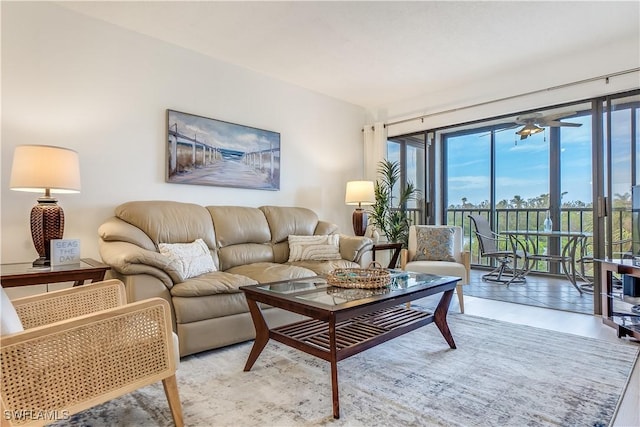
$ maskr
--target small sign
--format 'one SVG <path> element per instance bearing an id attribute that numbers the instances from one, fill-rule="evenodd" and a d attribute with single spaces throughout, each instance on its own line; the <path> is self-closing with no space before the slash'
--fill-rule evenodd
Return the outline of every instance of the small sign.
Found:
<path id="1" fill-rule="evenodd" d="M 74 264 L 80 264 L 80 239 L 54 239 L 50 241 L 51 247 L 50 255 L 51 259 L 51 266 Z"/>

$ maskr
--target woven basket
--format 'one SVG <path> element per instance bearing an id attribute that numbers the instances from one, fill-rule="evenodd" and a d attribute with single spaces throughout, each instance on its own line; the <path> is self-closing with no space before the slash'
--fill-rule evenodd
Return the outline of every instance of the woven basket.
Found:
<path id="1" fill-rule="evenodd" d="M 329 273 L 327 277 L 327 281 L 329 285 L 338 287 L 349 288 L 370 289 L 381 288 L 389 286 L 391 282 L 391 276 L 389 270 L 382 268 L 378 262 L 373 262 L 366 268 L 344 268 L 336 269 Z"/>

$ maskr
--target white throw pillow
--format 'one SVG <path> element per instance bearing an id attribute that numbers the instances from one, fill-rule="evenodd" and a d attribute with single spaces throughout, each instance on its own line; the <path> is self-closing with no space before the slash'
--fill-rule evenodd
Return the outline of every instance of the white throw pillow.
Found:
<path id="1" fill-rule="evenodd" d="M 200 238 L 191 243 L 178 243 L 174 244 L 160 243 L 158 247 L 161 254 L 170 258 L 169 273 L 174 281 L 181 282 L 189 278 L 217 270 L 210 252 L 205 242 Z"/>
<path id="2" fill-rule="evenodd" d="M 288 236 L 289 247 L 290 253 L 288 262 L 312 260 L 332 260 L 341 259 L 339 248 L 339 234 L 333 234 L 331 235 L 303 236 L 292 235 Z"/>
<path id="3" fill-rule="evenodd" d="M 24 329 L 20 319 L 11 301 L 3 288 L 0 287 L 0 318 L 1 322 L 0 327 L 0 335 L 5 335 L 23 331 Z"/>

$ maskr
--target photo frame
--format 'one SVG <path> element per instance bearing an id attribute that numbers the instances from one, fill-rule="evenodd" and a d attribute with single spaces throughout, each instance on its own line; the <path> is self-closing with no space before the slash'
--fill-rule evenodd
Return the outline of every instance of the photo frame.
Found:
<path id="1" fill-rule="evenodd" d="M 237 124 L 168 109 L 167 114 L 167 168 L 166 181 L 171 183 L 228 187 L 267 190 L 280 190 L 280 133 Z"/>

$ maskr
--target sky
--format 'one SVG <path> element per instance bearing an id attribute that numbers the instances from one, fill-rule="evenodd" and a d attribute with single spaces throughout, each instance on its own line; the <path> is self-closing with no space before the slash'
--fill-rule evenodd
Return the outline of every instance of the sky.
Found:
<path id="1" fill-rule="evenodd" d="M 280 141 L 280 134 L 278 133 L 246 126 L 231 123 L 170 110 L 168 119 L 169 121 L 168 126 L 172 129 L 177 123 L 178 133 L 194 138 L 194 135 L 198 141 L 204 142 L 214 147 L 243 152 L 254 152 L 279 147 Z"/>
<path id="2" fill-rule="evenodd" d="M 496 133 L 496 202 L 503 200 L 511 201 L 516 194 L 525 200 L 549 193 L 549 128 L 524 140 L 520 140 L 515 128 Z M 461 205 L 463 196 L 470 203 L 476 205 L 490 197 L 490 136 L 487 132 L 450 138 L 448 144 L 448 205 Z M 592 188 L 591 115 L 583 116 L 564 120 L 576 123 L 582 123 L 582 127 L 561 127 L 561 191 L 566 193 L 563 197 L 563 203 L 571 201 L 580 201 L 588 204 L 592 202 Z M 612 124 L 614 131 L 612 138 L 612 148 L 613 194 L 630 192 L 631 182 L 630 121 L 631 115 L 628 110 L 613 113 Z"/>

